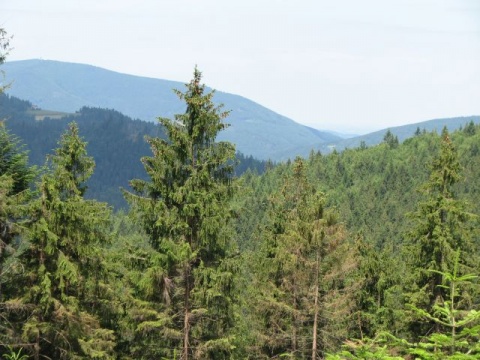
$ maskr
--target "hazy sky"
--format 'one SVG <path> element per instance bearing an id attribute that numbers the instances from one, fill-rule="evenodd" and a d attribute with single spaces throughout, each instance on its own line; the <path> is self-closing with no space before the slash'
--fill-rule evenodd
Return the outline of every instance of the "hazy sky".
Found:
<path id="1" fill-rule="evenodd" d="M 436 118 L 466 115 L 480 115 L 480 0 L 245 0 L 237 1 L 215 0 L 81 0 L 0 0 L 0 26 L 14 36 L 9 60 L 37 58 L 86 63 L 125 73 L 187 82 L 190 78 L 195 64 L 203 71 L 205 83 L 218 90 L 242 95 L 298 122 L 322 129 L 361 133 L 377 129 Z"/>

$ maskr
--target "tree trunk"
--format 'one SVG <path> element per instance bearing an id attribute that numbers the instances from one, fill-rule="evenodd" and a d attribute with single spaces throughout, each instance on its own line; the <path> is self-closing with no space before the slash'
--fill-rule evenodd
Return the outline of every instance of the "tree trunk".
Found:
<path id="1" fill-rule="evenodd" d="M 293 279 L 293 306 L 294 310 L 293 317 L 293 324 L 292 345 L 292 350 L 293 354 L 296 354 L 297 350 L 297 331 L 298 323 L 297 319 L 298 317 L 296 311 L 297 313 L 297 294 L 296 290 L 295 279 Z"/>
<path id="2" fill-rule="evenodd" d="M 39 360 L 40 344 L 39 346 L 40 338 L 39 334 L 37 334 L 36 339 L 36 341 L 34 345 L 34 360 Z"/>
<path id="3" fill-rule="evenodd" d="M 182 360 L 188 360 L 189 356 L 189 336 L 190 328 L 189 315 L 189 311 L 190 305 L 189 307 L 190 285 L 190 274 L 189 263 L 185 270 L 185 285 L 184 308 L 184 330 L 183 328 L 184 334 L 183 345 L 182 356 Z"/>
<path id="4" fill-rule="evenodd" d="M 319 304 L 319 265 L 320 259 L 319 250 L 317 250 L 316 258 L 315 271 L 315 287 L 314 310 L 314 319 L 313 330 L 312 353 L 312 360 L 316 360 L 317 348 L 317 332 L 318 326 Z"/>
<path id="5" fill-rule="evenodd" d="M 0 302 L 3 302 L 2 288 L 2 284 L 0 281 Z M 0 276 L 3 276 L 3 268 L 1 263 L 2 259 L 1 258 L 1 254 L 0 255 Z M 0 246 L 1 248 L 1 243 Z M 1 250 L 0 252 L 1 253 Z"/>

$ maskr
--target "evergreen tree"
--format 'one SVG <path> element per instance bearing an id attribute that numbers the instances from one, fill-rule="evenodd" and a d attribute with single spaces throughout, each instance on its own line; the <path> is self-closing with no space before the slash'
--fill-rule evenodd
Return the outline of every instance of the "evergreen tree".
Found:
<path id="1" fill-rule="evenodd" d="M 29 167 L 27 155 L 19 145 L 18 140 L 5 129 L 4 124 L 0 122 L 0 319 L 8 319 L 10 311 L 15 311 L 14 307 L 10 307 L 8 302 L 11 289 L 17 287 L 16 278 L 21 270 L 21 265 L 17 259 L 20 242 L 19 236 L 22 232 L 25 206 L 30 195 L 29 186 L 35 174 L 35 170 Z M 9 327 L 7 321 L 0 321 L 0 343 L 10 343 L 10 336 L 13 329 Z"/>
<path id="2" fill-rule="evenodd" d="M 475 135 L 476 131 L 475 123 L 474 123 L 472 119 L 465 127 L 464 130 L 463 130 L 466 135 L 471 136 Z"/>
<path id="3" fill-rule="evenodd" d="M 205 86 L 201 84 L 201 73 L 195 68 L 193 80 L 187 86 L 186 92 L 175 91 L 179 98 L 186 102 L 186 113 L 175 116 L 175 120 L 160 118 L 160 123 L 165 127 L 169 140 L 146 138 L 153 152 L 152 156 L 141 159 L 151 180 L 134 180 L 130 183 L 136 194 L 126 193 L 126 197 L 147 233 L 152 247 L 158 254 L 155 268 L 147 271 L 145 281 L 151 285 L 150 294 L 163 303 L 161 320 L 152 325 L 158 332 L 158 339 L 164 343 L 165 357 L 172 358 L 178 353 L 183 359 L 196 358 L 227 359 L 232 347 L 229 330 L 232 326 L 232 285 L 235 271 L 229 258 L 232 243 L 227 224 L 229 219 L 229 200 L 232 194 L 233 159 L 235 154 L 234 146 L 225 142 L 215 142 L 217 134 L 227 126 L 222 121 L 228 114 L 215 106 L 212 100 L 214 92 L 206 93 Z"/>
<path id="4" fill-rule="evenodd" d="M 162 340 L 168 336 L 168 330 L 162 316 L 162 294 L 154 294 L 153 292 L 157 287 L 157 281 L 162 281 L 159 254 L 150 246 L 144 233 L 132 219 L 121 212 L 115 214 L 112 224 L 113 242 L 110 246 L 104 248 L 107 257 L 106 261 L 113 290 L 110 295 L 109 310 L 108 318 L 115 332 L 117 343 L 116 352 L 121 355 L 121 360 L 148 359 L 164 359 L 166 342 Z M 174 355 L 170 358 L 178 358 Z"/>
<path id="5" fill-rule="evenodd" d="M 426 343 L 420 343 L 416 346 L 409 349 L 409 352 L 423 359 L 478 359 L 480 356 L 480 328 L 478 324 L 480 320 L 480 314 L 477 310 L 471 309 L 465 310 L 463 302 L 461 298 L 462 289 L 465 285 L 469 285 L 478 277 L 473 274 L 465 274 L 460 277 L 458 273 L 459 259 L 459 253 L 457 250 L 454 262 L 454 267 L 452 272 L 440 272 L 445 282 L 441 287 L 445 290 L 446 297 L 443 302 L 439 303 L 433 305 L 432 313 L 413 307 L 413 310 L 429 322 L 440 325 L 438 328 L 444 329 L 441 333 L 435 332 L 428 337 Z"/>
<path id="6" fill-rule="evenodd" d="M 257 320 L 257 343 L 255 351 L 258 358 L 272 358 L 283 356 L 295 358 L 319 358 L 325 349 L 333 347 L 347 336 L 349 327 L 353 290 L 346 277 L 355 267 L 355 259 L 351 251 L 347 250 L 344 231 L 334 215 L 324 211 L 324 195 L 316 191 L 306 177 L 305 163 L 297 157 L 293 165 L 293 175 L 287 177 L 280 193 L 273 197 L 267 225 L 261 235 L 262 246 L 255 261 L 259 265 L 256 270 L 254 286 L 256 294 L 254 314 Z"/>
<path id="7" fill-rule="evenodd" d="M 107 241 L 106 230 L 108 225 L 109 211 L 105 204 L 84 200 L 85 182 L 93 172 L 94 160 L 86 155 L 86 145 L 79 136 L 76 124 L 72 123 L 61 139 L 55 153 L 51 158 L 52 170 L 42 176 L 38 191 L 40 196 L 30 205 L 30 222 L 28 234 L 28 247 L 22 255 L 25 270 L 23 280 L 16 294 L 27 311 L 26 316 L 21 323 L 21 334 L 24 345 L 36 360 L 41 358 L 62 359 L 92 358 L 103 359 L 113 359 L 114 340 L 112 331 L 102 328 L 95 313 L 101 297 L 102 276 L 101 261 L 98 244 Z"/>
<path id="8" fill-rule="evenodd" d="M 469 287 L 477 277 L 473 274 L 465 274 L 461 276 L 458 274 L 459 252 L 456 252 L 453 272 L 441 272 L 445 280 L 445 285 L 441 285 L 447 296 L 442 303 L 437 303 L 433 305 L 431 313 L 413 306 L 411 308 L 422 320 L 439 325 L 440 332 L 436 331 L 430 333 L 420 342 L 411 343 L 404 339 L 396 337 L 387 331 L 380 332 L 373 338 L 363 338 L 359 340 L 348 341 L 342 346 L 343 350 L 333 355 L 327 355 L 326 359 L 330 360 L 351 359 L 385 359 L 398 360 L 402 359 L 443 360 L 457 360 L 478 359 L 480 355 L 480 328 L 478 324 L 480 320 L 480 312 L 473 309 L 465 310 L 462 304 L 461 289 Z"/>
<path id="9" fill-rule="evenodd" d="M 404 267 L 400 266 L 401 262 L 396 251 L 389 246 L 381 250 L 375 248 L 361 237 L 355 243 L 359 255 L 358 268 L 356 274 L 360 282 L 360 287 L 355 295 L 356 299 L 356 314 L 355 319 L 358 324 L 358 331 L 356 335 L 362 340 L 368 337 L 373 337 L 378 333 L 382 331 L 390 330 L 394 335 L 401 330 L 401 326 L 404 315 L 404 310 L 402 300 L 401 278 L 404 271 Z"/>
<path id="10" fill-rule="evenodd" d="M 26 152 L 22 151 L 18 139 L 9 133 L 6 129 L 3 123 L 0 122 L 0 198 L 2 205 L 0 208 L 0 265 L 1 265 L 5 249 L 11 245 L 12 240 L 18 232 L 18 227 L 16 227 L 16 219 L 19 215 L 18 210 L 18 206 L 22 203 L 21 199 L 27 190 L 34 176 L 34 169 L 28 166 L 28 158 Z"/>
<path id="11" fill-rule="evenodd" d="M 23 149 L 18 138 L 8 132 L 3 122 L 0 122 L 0 176 L 8 176 L 13 180 L 11 192 L 13 194 L 17 194 L 28 189 L 31 182 L 34 176 L 34 169 L 28 166 L 28 156 L 26 151 L 23 151 Z"/>
<path id="12" fill-rule="evenodd" d="M 441 138 L 441 146 L 439 154 L 433 161 L 429 178 L 422 189 L 426 199 L 418 204 L 418 209 L 411 215 L 416 224 L 408 235 L 408 242 L 406 248 L 407 263 L 410 267 L 409 271 L 411 276 L 407 285 L 407 302 L 418 308 L 430 313 L 436 303 L 442 303 L 446 297 L 446 291 L 443 274 L 454 268 L 455 262 L 455 254 L 457 250 L 461 252 L 463 261 L 459 265 L 459 275 L 468 271 L 468 264 L 472 265 L 472 253 L 473 247 L 469 223 L 473 216 L 466 211 L 466 204 L 455 197 L 454 186 L 460 179 L 460 166 L 457 153 L 446 128 L 444 128 Z M 438 324 L 431 323 L 424 327 L 414 321 L 412 330 L 415 335 L 424 335 L 432 325 L 439 333 Z"/>
<path id="13" fill-rule="evenodd" d="M 394 135 L 393 134 L 390 130 L 387 130 L 386 134 L 384 135 L 383 142 L 388 145 L 390 149 L 393 149 L 398 147 L 399 143 L 398 137 Z"/>

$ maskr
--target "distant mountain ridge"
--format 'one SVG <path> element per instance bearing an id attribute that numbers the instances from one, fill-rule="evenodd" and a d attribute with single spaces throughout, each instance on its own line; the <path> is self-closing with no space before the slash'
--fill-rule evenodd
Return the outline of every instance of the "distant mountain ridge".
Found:
<path id="1" fill-rule="evenodd" d="M 24 60 L 5 63 L 2 67 L 6 74 L 7 80 L 13 82 L 7 93 L 26 100 L 43 109 L 69 112 L 73 112 L 85 106 L 113 109 L 133 118 L 152 121 L 158 116 L 172 118 L 174 114 L 184 112 L 184 106 L 173 93 L 172 89 L 184 90 L 184 84 L 179 82 L 127 75 L 88 65 L 46 60 Z M 328 132 L 314 131 L 243 97 L 217 91 L 213 99 L 218 104 L 223 103 L 225 110 L 231 110 L 231 114 L 226 121 L 232 125 L 221 134 L 220 140 L 227 140 L 236 144 L 239 151 L 259 159 L 267 159 L 280 160 L 298 155 L 306 155 L 311 147 L 336 141 L 342 139 Z"/>
<path id="2" fill-rule="evenodd" d="M 393 127 L 384 129 L 367 134 L 334 142 L 328 150 L 323 148 L 328 151 L 334 148 L 338 150 L 343 150 L 346 148 L 354 148 L 360 146 L 362 142 L 368 146 L 376 145 L 382 142 L 385 135 L 389 130 L 401 142 L 413 136 L 417 130 L 429 132 L 435 131 L 439 134 L 445 126 L 449 131 L 453 131 L 466 125 L 471 122 L 476 124 L 480 124 L 480 116 L 475 116 L 470 116 L 429 120 L 421 122 Z"/>
<path id="3" fill-rule="evenodd" d="M 0 69 L 4 71 L 8 80 L 13 82 L 7 92 L 11 95 L 29 101 L 41 109 L 72 113 L 85 106 L 116 110 L 129 117 L 153 122 L 159 116 L 172 118 L 175 114 L 184 112 L 184 106 L 171 89 L 184 90 L 184 84 L 180 82 L 128 75 L 89 65 L 46 60 L 25 60 L 4 63 Z M 360 136 L 348 137 L 329 131 L 323 131 L 299 124 L 244 97 L 218 91 L 213 98 L 217 104 L 224 103 L 224 110 L 232 110 L 226 122 L 232 125 L 220 135 L 219 140 L 226 140 L 236 144 L 237 150 L 256 159 L 280 161 L 293 158 L 298 155 L 305 157 L 313 150 L 328 153 L 334 149 L 339 150 L 365 145 L 372 146 L 382 142 L 385 134 L 389 129 L 401 141 L 414 135 L 416 129 L 440 132 L 445 125 L 452 131 L 471 122 L 480 123 L 480 116 L 461 117 L 431 120 L 412 124 L 388 128 Z"/>

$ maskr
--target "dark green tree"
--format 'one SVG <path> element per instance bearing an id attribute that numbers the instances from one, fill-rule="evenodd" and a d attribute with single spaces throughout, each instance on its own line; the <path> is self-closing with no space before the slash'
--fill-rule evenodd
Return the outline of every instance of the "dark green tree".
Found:
<path id="1" fill-rule="evenodd" d="M 93 172 L 94 160 L 86 154 L 86 143 L 79 137 L 77 124 L 72 123 L 61 139 L 54 155 L 50 157 L 52 169 L 42 176 L 38 189 L 39 196 L 30 206 L 29 212 L 30 222 L 27 238 L 29 246 L 21 256 L 25 270 L 21 285 L 16 293 L 27 314 L 21 323 L 21 334 L 24 345 L 34 358 L 66 359 L 87 358 L 112 359 L 114 341 L 113 332 L 102 327 L 94 311 L 99 305 L 103 280 L 99 244 L 108 240 L 106 233 L 108 228 L 109 210 L 106 205 L 92 200 L 84 200 L 85 182 Z"/>
<path id="2" fill-rule="evenodd" d="M 195 68 L 193 80 L 187 86 L 186 92 L 175 91 L 179 98 L 186 103 L 186 113 L 175 116 L 175 120 L 160 118 L 160 122 L 166 130 L 169 139 L 147 138 L 153 153 L 153 157 L 143 157 L 142 161 L 150 180 L 132 180 L 131 185 L 135 193 L 126 193 L 126 197 L 147 233 L 152 247 L 158 254 L 154 271 L 147 271 L 145 281 L 150 283 L 152 297 L 163 303 L 162 320 L 152 324 L 158 332 L 159 342 L 163 342 L 167 358 L 171 358 L 176 354 L 181 355 L 182 359 L 197 358 L 227 359 L 232 348 L 229 330 L 233 326 L 232 302 L 232 287 L 235 270 L 229 258 L 233 246 L 228 225 L 230 215 L 229 201 L 233 192 L 232 183 L 234 147 L 231 143 L 215 141 L 217 134 L 226 127 L 222 120 L 229 114 L 213 104 L 214 92 L 206 93 L 205 86 L 201 84 L 201 73 Z"/>
<path id="3" fill-rule="evenodd" d="M 398 360 L 405 359 L 440 360 L 457 360 L 478 359 L 480 354 L 479 340 L 480 336 L 480 328 L 478 324 L 480 320 L 480 312 L 474 309 L 466 310 L 462 304 L 461 288 L 468 288 L 478 278 L 473 274 L 458 275 L 459 252 L 457 252 L 453 272 L 445 272 L 440 274 L 444 277 L 445 283 L 442 287 L 446 292 L 447 296 L 442 303 L 434 304 L 431 313 L 413 306 L 411 308 L 420 318 L 429 323 L 438 324 L 442 332 L 432 331 L 422 341 L 411 343 L 403 338 L 399 338 L 388 332 L 380 332 L 373 338 L 364 338 L 346 342 L 343 347 L 343 351 L 333 355 L 327 355 L 326 360 L 355 359 L 385 359 Z"/>
<path id="4" fill-rule="evenodd" d="M 475 123 L 472 121 L 471 121 L 465 126 L 464 130 L 463 130 L 466 135 L 471 136 L 475 135 L 476 131 Z"/>
<path id="5" fill-rule="evenodd" d="M 393 135 L 393 134 L 389 129 L 384 136 L 383 141 L 385 143 L 389 146 L 390 149 L 397 148 L 399 144 L 399 141 L 397 136 Z"/>
<path id="6" fill-rule="evenodd" d="M 404 324 L 399 320 L 404 318 L 404 311 L 402 299 L 401 277 L 404 269 L 400 264 L 401 262 L 397 255 L 398 251 L 396 251 L 389 246 L 381 250 L 374 247 L 360 236 L 355 243 L 359 255 L 358 268 L 356 274 L 360 283 L 360 287 L 355 295 L 356 299 L 356 312 L 355 319 L 358 326 L 358 331 L 356 336 L 361 339 L 374 336 L 378 333 L 390 329 L 395 334 L 402 328 L 398 325 Z"/>
<path id="7" fill-rule="evenodd" d="M 455 256 L 457 249 L 462 254 L 458 272 L 459 275 L 468 272 L 472 262 L 473 247 L 471 235 L 471 225 L 472 215 L 467 212 L 465 202 L 458 199 L 454 192 L 454 187 L 460 180 L 460 165 L 457 153 L 446 127 L 442 132 L 440 150 L 438 155 L 433 161 L 429 178 L 422 188 L 425 199 L 419 203 L 417 210 L 411 214 L 414 224 L 412 231 L 407 235 L 406 262 L 410 267 L 408 272 L 412 275 L 407 286 L 407 302 L 418 308 L 432 314 L 433 305 L 444 302 L 447 290 L 444 286 L 444 274 L 455 267 Z M 424 335 L 429 330 L 428 326 L 435 326 L 438 333 L 438 323 L 422 325 L 418 328 L 411 329 L 416 336 Z"/>

